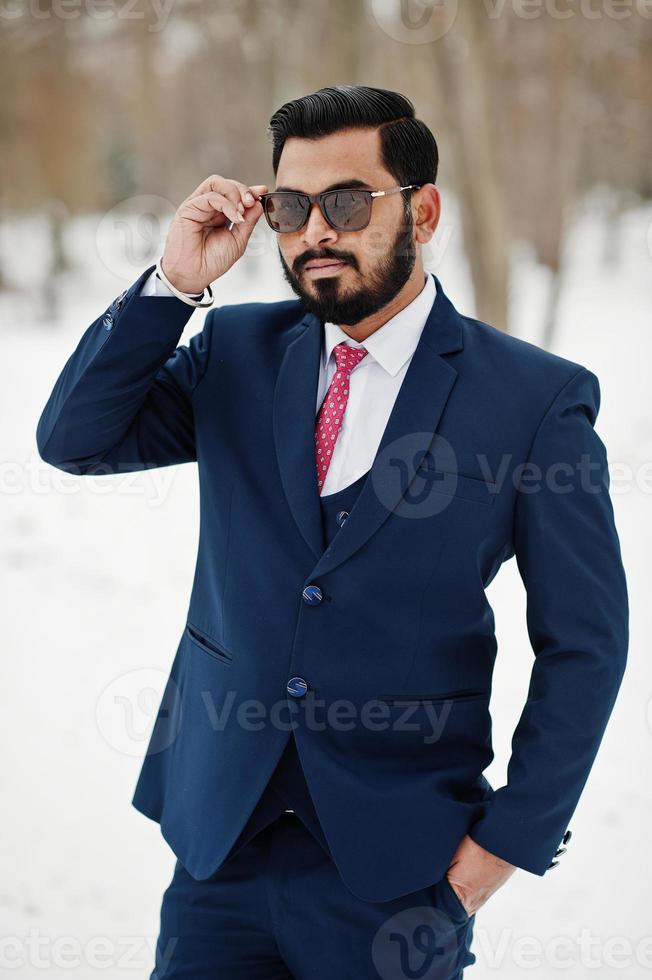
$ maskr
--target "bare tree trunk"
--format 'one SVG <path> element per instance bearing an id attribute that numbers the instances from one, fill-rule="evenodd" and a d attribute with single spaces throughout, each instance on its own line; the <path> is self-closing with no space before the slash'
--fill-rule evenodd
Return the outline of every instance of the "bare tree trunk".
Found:
<path id="1" fill-rule="evenodd" d="M 586 60 L 583 56 L 581 47 L 574 43 L 574 37 L 562 31 L 552 46 L 549 90 L 551 135 L 549 199 L 542 211 L 538 245 L 539 258 L 552 272 L 550 292 L 543 333 L 542 344 L 547 350 L 553 347 L 557 328 L 559 302 L 563 288 L 562 259 L 564 235 L 569 223 L 571 210 L 577 195 L 578 175 L 582 154 L 582 124 L 578 117 L 582 102 L 583 89 L 586 83 Z"/>
<path id="2" fill-rule="evenodd" d="M 480 318 L 502 329 L 507 327 L 508 261 L 508 243 L 505 200 L 502 192 L 494 135 L 492 94 L 495 70 L 486 35 L 486 26 L 481 6 L 467 3 L 460 6 L 455 33 L 448 34 L 435 48 L 435 68 L 448 110 L 450 143 L 454 156 L 454 172 L 461 213 L 466 251 L 469 259 L 475 293 L 476 314 Z"/>

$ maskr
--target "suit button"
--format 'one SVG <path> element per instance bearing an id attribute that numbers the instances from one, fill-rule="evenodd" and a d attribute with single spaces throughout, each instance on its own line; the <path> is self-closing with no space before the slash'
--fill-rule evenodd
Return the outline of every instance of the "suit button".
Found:
<path id="1" fill-rule="evenodd" d="M 305 695 L 308 688 L 307 682 L 301 677 L 295 676 L 288 681 L 287 686 L 287 690 L 290 695 L 297 698 Z"/>
<path id="2" fill-rule="evenodd" d="M 567 844 L 570 839 L 572 835 L 572 831 L 568 828 L 562 839 L 562 844 Z"/>
<path id="3" fill-rule="evenodd" d="M 553 868 L 559 865 L 559 861 L 556 861 L 554 860 L 549 864 L 548 869 L 549 869 Z"/>
<path id="4" fill-rule="evenodd" d="M 313 585 L 308 585 L 303 589 L 302 596 L 305 602 L 311 605 L 316 605 L 322 602 L 323 596 L 321 589 L 317 586 Z"/>
<path id="5" fill-rule="evenodd" d="M 103 325 L 106 330 L 111 330 L 113 326 L 113 317 L 111 313 L 107 313 L 103 319 Z"/>
<path id="6" fill-rule="evenodd" d="M 342 526 L 346 519 L 349 515 L 349 512 L 345 511 L 340 511 L 336 516 L 336 520 L 339 526 Z"/>

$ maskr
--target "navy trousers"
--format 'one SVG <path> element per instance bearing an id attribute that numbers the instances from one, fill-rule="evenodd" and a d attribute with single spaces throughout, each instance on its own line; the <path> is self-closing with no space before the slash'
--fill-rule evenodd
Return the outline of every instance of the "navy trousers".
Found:
<path id="1" fill-rule="evenodd" d="M 355 897 L 344 884 L 328 853 L 294 813 L 285 813 L 254 836 L 205 881 L 196 881 L 177 860 L 172 880 L 163 895 L 155 966 L 149 980 L 409 980 L 460 980 L 465 967 L 476 961 L 470 950 L 475 915 L 469 917 L 446 877 L 430 886 L 387 902 L 371 903 Z"/>

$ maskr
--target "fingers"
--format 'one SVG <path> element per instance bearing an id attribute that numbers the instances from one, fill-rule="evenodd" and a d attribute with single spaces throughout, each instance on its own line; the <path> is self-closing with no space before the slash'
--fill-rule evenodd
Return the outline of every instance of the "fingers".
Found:
<path id="1" fill-rule="evenodd" d="M 215 193 L 206 195 L 207 200 L 210 206 L 214 207 L 216 211 L 221 211 L 230 221 L 241 222 L 245 219 L 237 206 L 240 202 L 239 197 L 234 200 L 234 194 L 223 194 Z"/>
<path id="2" fill-rule="evenodd" d="M 203 198 L 212 193 L 217 193 L 228 199 L 241 215 L 247 207 L 251 207 L 262 193 L 268 190 L 266 185 L 253 185 L 249 186 L 239 181 L 214 174 L 204 180 L 182 204 L 186 205 L 197 198 Z M 225 211 L 232 221 L 236 219 L 229 212 Z"/>
<path id="3" fill-rule="evenodd" d="M 244 220 L 237 207 L 237 203 L 225 195 L 217 192 L 209 192 L 188 199 L 182 206 L 183 216 L 201 223 L 210 224 L 214 222 L 216 214 L 223 214 L 229 221 L 239 223 Z"/>
<path id="4" fill-rule="evenodd" d="M 263 207 L 260 201 L 255 200 L 252 206 L 248 207 L 244 214 L 244 220 L 241 222 L 233 223 L 229 226 L 229 230 L 240 242 L 243 247 L 246 244 L 257 222 L 263 213 Z"/>
<path id="5" fill-rule="evenodd" d="M 235 182 L 240 196 L 237 206 L 239 212 L 247 217 L 247 209 L 257 212 L 255 207 L 261 194 L 267 190 L 267 185 L 254 185 L 248 186 L 239 182 Z M 256 221 L 260 215 L 256 212 Z"/>
<path id="6" fill-rule="evenodd" d="M 249 186 L 240 182 L 234 181 L 233 183 L 235 184 L 239 192 L 242 203 L 246 206 L 252 206 L 259 197 L 261 193 L 264 193 L 268 189 L 266 185 L 251 185 Z"/>
<path id="7" fill-rule="evenodd" d="M 194 191 L 190 194 L 188 199 L 204 195 L 211 192 L 217 192 L 221 193 L 230 186 L 234 182 L 220 175 L 214 174 L 202 181 Z"/>
<path id="8" fill-rule="evenodd" d="M 231 221 L 235 220 L 235 214 L 244 212 L 244 206 L 238 186 L 238 182 L 225 178 L 219 175 L 211 175 L 202 182 L 189 197 L 185 199 L 182 205 L 184 209 L 189 205 L 196 205 L 197 201 L 202 202 L 197 206 L 205 208 L 205 202 L 210 199 L 212 195 L 218 195 L 230 202 L 232 206 L 232 212 L 228 206 L 217 208 L 228 216 Z"/>

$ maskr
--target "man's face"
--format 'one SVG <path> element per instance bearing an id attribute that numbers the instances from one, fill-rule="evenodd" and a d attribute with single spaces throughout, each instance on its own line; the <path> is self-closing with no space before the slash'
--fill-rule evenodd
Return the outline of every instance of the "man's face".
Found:
<path id="1" fill-rule="evenodd" d="M 307 222 L 298 232 L 277 235 L 277 244 L 285 278 L 307 309 L 321 320 L 347 325 L 354 325 L 386 306 L 406 284 L 414 267 L 417 253 L 411 214 L 406 218 L 402 193 L 374 199 L 369 226 L 359 231 L 339 232 L 330 226 L 316 204 L 312 204 Z M 334 185 L 347 186 L 351 180 L 363 181 L 368 190 L 384 190 L 396 186 L 397 181 L 380 163 L 380 137 L 377 129 L 357 129 L 343 131 L 317 139 L 290 138 L 285 142 L 278 169 L 276 187 L 316 194 Z M 336 258 L 344 264 L 319 270 L 307 268 L 310 261 Z"/>

